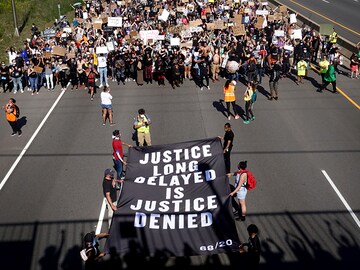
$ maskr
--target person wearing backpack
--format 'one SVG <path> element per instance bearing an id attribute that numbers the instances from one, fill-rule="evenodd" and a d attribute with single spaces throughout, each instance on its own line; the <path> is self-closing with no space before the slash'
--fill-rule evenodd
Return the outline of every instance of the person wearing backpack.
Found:
<path id="1" fill-rule="evenodd" d="M 105 256 L 105 253 L 100 251 L 99 247 L 99 243 L 98 240 L 100 240 L 104 238 L 106 238 L 110 235 L 107 233 L 101 233 L 97 234 L 96 235 L 94 231 L 91 232 L 86 234 L 83 239 L 83 249 L 80 251 L 80 255 L 84 262 L 85 260 L 85 269 L 93 269 L 94 266 L 99 259 Z"/>
<path id="2" fill-rule="evenodd" d="M 11 127 L 13 131 L 11 135 L 11 136 L 15 136 L 17 133 L 19 137 L 20 137 L 22 133 L 21 129 L 18 123 L 18 118 L 20 115 L 20 111 L 19 107 L 15 104 L 16 102 L 17 101 L 13 98 L 10 98 L 8 102 L 3 108 L 6 114 L 6 118 Z"/>
<path id="3" fill-rule="evenodd" d="M 241 221 L 245 221 L 246 219 L 246 204 L 245 200 L 248 190 L 249 190 L 253 189 L 256 185 L 256 181 L 252 174 L 252 173 L 247 170 L 246 171 L 247 165 L 247 161 L 241 161 L 238 165 L 239 170 L 234 173 L 228 173 L 227 175 L 228 177 L 232 176 L 236 176 L 236 179 L 234 184 L 235 188 L 235 189 L 228 195 L 232 197 L 236 194 L 241 212 L 241 217 L 235 219 L 240 219 Z"/>
<path id="4" fill-rule="evenodd" d="M 256 75 L 256 71 L 257 67 L 255 58 L 253 54 L 252 53 L 250 57 L 247 61 L 248 66 L 247 69 L 247 78 L 248 82 L 254 81 L 255 75 Z"/>

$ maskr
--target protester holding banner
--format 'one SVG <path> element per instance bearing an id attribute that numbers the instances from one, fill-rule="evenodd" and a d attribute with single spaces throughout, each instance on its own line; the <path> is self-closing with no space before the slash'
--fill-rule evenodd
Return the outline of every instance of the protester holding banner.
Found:
<path id="1" fill-rule="evenodd" d="M 104 175 L 102 186 L 103 188 L 103 194 L 105 198 L 107 203 L 108 217 L 108 221 L 109 227 L 110 227 L 113 214 L 117 209 L 117 194 L 114 176 L 115 171 L 109 168 L 105 170 Z"/>

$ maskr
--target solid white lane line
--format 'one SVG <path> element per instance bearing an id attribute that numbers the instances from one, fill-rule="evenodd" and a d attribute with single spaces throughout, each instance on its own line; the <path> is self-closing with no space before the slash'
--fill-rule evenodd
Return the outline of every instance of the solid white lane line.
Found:
<path id="1" fill-rule="evenodd" d="M 107 204 L 106 202 L 106 198 L 104 198 L 102 203 L 101 210 L 100 212 L 98 221 L 96 229 L 96 234 L 97 234 L 101 233 L 102 225 L 104 217 Z"/>
<path id="2" fill-rule="evenodd" d="M 347 202 L 338 189 L 329 176 L 325 170 L 321 170 L 321 171 L 329 183 L 336 193 L 354 220 L 355 222 L 358 226 L 360 229 L 360 222 L 358 218 L 353 211 Z"/>
<path id="3" fill-rule="evenodd" d="M 30 146 L 33 141 L 36 137 L 43 126 L 54 109 L 62 97 L 64 95 L 65 91 L 61 91 L 60 95 L 58 97 L 44 118 L 28 142 L 23 149 L 20 154 L 15 161 L 3 179 L 0 183 L 0 190 L 1 190 L 11 175 L 22 158 Z"/>
<path id="4" fill-rule="evenodd" d="M 326 0 L 321 0 L 326 3 L 330 3 L 330 2 Z"/>

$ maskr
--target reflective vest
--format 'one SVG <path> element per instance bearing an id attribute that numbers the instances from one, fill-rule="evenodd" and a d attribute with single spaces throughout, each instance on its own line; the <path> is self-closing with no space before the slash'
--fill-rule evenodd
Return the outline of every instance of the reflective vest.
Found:
<path id="1" fill-rule="evenodd" d="M 149 125 L 145 126 L 147 125 L 145 125 L 140 127 L 137 129 L 138 132 L 143 133 L 149 133 Z M 144 121 L 148 122 L 148 117 L 147 119 L 146 114 L 142 120 L 143 121 L 146 122 Z M 138 118 L 138 123 L 141 122 L 141 120 L 139 121 L 140 118 Z"/>
<path id="2" fill-rule="evenodd" d="M 229 84 L 229 85 L 226 89 L 224 86 L 224 101 L 227 102 L 231 102 L 235 101 L 235 86 L 231 84 Z"/>
<path id="3" fill-rule="evenodd" d="M 327 69 L 328 69 L 329 63 L 327 60 L 323 60 L 319 62 L 320 69 L 320 73 L 326 73 Z"/>
<path id="4" fill-rule="evenodd" d="M 329 42 L 335 44 L 337 43 L 337 33 L 334 31 L 329 37 Z"/>

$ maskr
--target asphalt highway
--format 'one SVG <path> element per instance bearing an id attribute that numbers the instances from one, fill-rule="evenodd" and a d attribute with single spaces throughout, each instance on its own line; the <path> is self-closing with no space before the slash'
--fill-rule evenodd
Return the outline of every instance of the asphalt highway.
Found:
<path id="1" fill-rule="evenodd" d="M 337 33 L 341 36 L 353 43 L 356 44 L 360 41 L 360 26 L 358 18 L 360 9 L 360 2 L 356 0 L 303 0 L 299 1 L 291 0 L 281 0 L 276 2 L 283 4 L 300 13 L 319 24 L 333 24 Z"/>
<path id="2" fill-rule="evenodd" d="M 153 144 L 165 144 L 223 135 L 225 122 L 222 88 L 225 82 L 222 78 L 219 82 L 210 84 L 211 90 L 196 88 L 192 81 L 187 81 L 179 88 L 159 87 L 155 84 L 138 86 L 133 82 L 127 82 L 125 86 L 110 83 L 113 97 L 115 127 L 101 125 L 99 92 L 91 102 L 87 92 L 83 89 L 61 92 L 58 85 L 54 93 L 41 89 L 40 95 L 1 93 L 0 98 L 1 104 L 5 104 L 9 97 L 15 97 L 21 110 L 23 124 L 23 137 L 10 137 L 11 130 L 3 115 L 0 120 L 0 206 L 0 256 L 2 264 L 17 269 L 74 269 L 81 269 L 82 263 L 78 254 L 83 233 L 97 229 L 103 198 L 101 185 L 104 169 L 112 166 L 111 151 L 111 134 L 114 129 L 120 129 L 124 141 L 132 144 L 132 122 L 139 108 L 143 107 L 153 120 L 151 131 Z M 246 222 L 236 221 L 240 239 L 244 242 L 247 238 L 246 226 L 252 223 L 259 225 L 263 247 L 261 269 L 297 269 L 314 264 L 344 267 L 356 270 L 359 263 L 360 224 L 359 173 L 360 146 L 359 95 L 359 81 L 339 75 L 338 86 L 349 99 L 345 98 L 343 94 L 317 93 L 315 87 L 320 77 L 311 70 L 307 81 L 299 86 L 289 79 L 282 79 L 280 83 L 280 97 L 278 101 L 268 101 L 268 80 L 265 76 L 254 110 L 257 119 L 246 126 L 241 120 L 230 120 L 235 134 L 235 144 L 232 154 L 232 169 L 235 170 L 238 161 L 247 159 L 249 168 L 258 179 L 258 187 L 247 194 L 248 216 Z M 244 109 L 242 98 L 245 87 L 240 82 L 237 86 L 237 105 Z M 206 258 L 191 258 L 192 264 L 205 264 Z M 228 257 L 220 255 L 220 263 L 225 267 L 229 264 Z M 14 250 L 23 258 L 15 260 Z M 98 231 L 107 231 L 105 222 Z"/>

